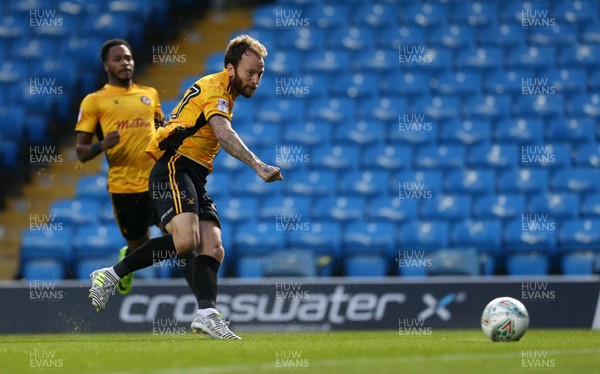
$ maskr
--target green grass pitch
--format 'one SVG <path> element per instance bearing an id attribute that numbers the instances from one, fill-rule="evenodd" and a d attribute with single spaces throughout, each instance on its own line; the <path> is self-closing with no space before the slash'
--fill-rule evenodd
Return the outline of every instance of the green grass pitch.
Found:
<path id="1" fill-rule="evenodd" d="M 190 333 L 171 335 L 155 335 L 151 333 L 121 334 L 83 334 L 7 335 L 0 337 L 0 373 L 142 373 L 146 374 L 195 373 L 282 373 L 292 371 L 316 373 L 486 373 L 600 373 L 600 332 L 587 330 L 556 330 L 530 329 L 520 342 L 494 343 L 488 340 L 480 330 L 433 330 L 402 336 L 398 331 L 369 331 L 270 333 L 240 333 L 244 341 L 218 341 Z"/>

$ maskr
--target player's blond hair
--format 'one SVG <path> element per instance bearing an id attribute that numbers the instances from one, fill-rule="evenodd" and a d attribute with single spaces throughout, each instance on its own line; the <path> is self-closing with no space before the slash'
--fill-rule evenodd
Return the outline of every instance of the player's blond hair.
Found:
<path id="1" fill-rule="evenodd" d="M 229 42 L 225 53 L 224 62 L 224 66 L 230 63 L 236 68 L 244 53 L 251 51 L 263 60 L 268 54 L 266 47 L 257 40 L 248 35 L 244 34 L 236 37 Z"/>

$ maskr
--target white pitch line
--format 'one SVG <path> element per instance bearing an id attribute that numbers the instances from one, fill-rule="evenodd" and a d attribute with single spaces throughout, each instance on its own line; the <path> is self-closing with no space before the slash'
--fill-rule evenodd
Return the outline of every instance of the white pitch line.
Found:
<path id="1" fill-rule="evenodd" d="M 364 364 L 372 364 L 374 359 L 378 364 L 383 363 L 390 364 L 412 362 L 429 362 L 433 361 L 444 362 L 463 361 L 487 359 L 496 359 L 501 358 L 505 359 L 519 357 L 521 356 L 521 351 L 516 352 L 496 353 L 479 353 L 458 355 L 454 354 L 432 355 L 402 356 L 348 358 L 340 359 L 326 359 L 316 360 L 308 358 L 309 368 L 349 366 Z M 260 370 L 278 369 L 274 362 L 269 362 L 252 364 L 224 365 L 194 367 L 182 368 L 169 368 L 150 370 L 144 370 L 121 372 L 113 372 L 108 374 L 184 374 L 207 373 L 227 373 L 250 372 L 260 372 Z M 575 349 L 553 350 L 544 350 L 548 356 L 575 355 L 600 354 L 600 348 L 594 349 Z"/>

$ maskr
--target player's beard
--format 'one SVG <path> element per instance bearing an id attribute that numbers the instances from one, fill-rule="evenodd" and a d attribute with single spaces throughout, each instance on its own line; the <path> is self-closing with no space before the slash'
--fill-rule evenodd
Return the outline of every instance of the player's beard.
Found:
<path id="1" fill-rule="evenodd" d="M 240 94 L 246 98 L 250 98 L 254 95 L 254 91 L 248 88 L 246 92 L 245 87 L 243 81 L 239 78 L 238 77 L 237 71 L 235 71 L 235 75 L 233 76 L 231 84 L 237 93 Z"/>
<path id="2" fill-rule="evenodd" d="M 120 85 L 123 86 L 128 86 L 132 80 L 133 74 L 134 73 L 133 68 L 132 68 L 130 72 L 128 72 L 120 70 L 121 71 L 112 72 L 112 79 Z"/>

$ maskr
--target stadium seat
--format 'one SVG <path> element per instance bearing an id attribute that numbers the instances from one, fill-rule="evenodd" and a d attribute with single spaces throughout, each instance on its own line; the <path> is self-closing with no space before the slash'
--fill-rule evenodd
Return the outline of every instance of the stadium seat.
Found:
<path id="1" fill-rule="evenodd" d="M 268 220 L 275 222 L 282 219 L 290 219 L 299 220 L 303 222 L 309 222 L 311 219 L 311 198 L 302 196 L 293 197 L 281 196 L 265 199 L 259 208 L 251 205 L 247 208 L 245 206 L 243 200 L 237 210 L 247 210 L 251 212 L 256 212 L 258 219 L 265 221 Z"/>
<path id="2" fill-rule="evenodd" d="M 524 221 L 523 219 L 513 220 L 507 223 L 505 227 L 503 236 L 504 250 L 506 254 L 517 253 L 522 253 L 529 254 L 534 253 L 553 254 L 556 249 L 556 222 L 549 217 L 540 217 L 537 223 Z"/>
<path id="3" fill-rule="evenodd" d="M 304 147 L 313 147 L 322 144 L 331 144 L 331 131 L 326 128 L 324 129 L 313 121 L 293 120 L 283 128 L 282 142 L 291 146 L 298 145 Z"/>
<path id="4" fill-rule="evenodd" d="M 440 96 L 430 96 L 432 97 L 417 98 L 414 103 L 413 109 L 418 113 L 424 113 L 429 120 L 441 121 L 455 118 L 459 115 L 460 101 L 458 97 Z"/>
<path id="5" fill-rule="evenodd" d="M 310 196 L 319 196 L 332 195 L 336 193 L 337 189 L 336 173 L 330 170 L 316 171 L 301 170 L 293 173 L 293 174 L 285 176 L 286 182 L 283 187 L 285 192 L 293 195 Z"/>
<path id="6" fill-rule="evenodd" d="M 542 144 L 544 137 L 544 122 L 540 119 L 516 117 L 512 117 L 499 122 L 494 134 L 494 140 L 504 143 L 512 142 L 525 145 L 538 144 Z"/>
<path id="7" fill-rule="evenodd" d="M 269 66 L 271 71 L 275 74 L 281 77 L 297 77 L 301 75 L 301 60 L 300 53 L 294 50 L 290 50 L 283 52 L 276 52 L 273 57 L 269 56 L 270 64 Z"/>
<path id="8" fill-rule="evenodd" d="M 232 184 L 233 174 L 227 168 L 221 169 L 214 173 L 209 174 L 207 177 L 207 182 L 205 185 L 205 189 L 209 195 L 213 198 L 219 199 L 223 197 L 227 197 L 230 195 L 230 191 Z M 228 155 L 222 155 L 217 157 L 222 160 L 226 157 L 232 157 Z M 236 159 L 235 161 L 244 166 L 246 165 L 240 162 Z"/>
<path id="9" fill-rule="evenodd" d="M 374 40 L 375 32 L 372 28 L 364 27 L 359 27 L 348 25 L 346 27 L 332 31 L 332 35 L 326 42 L 327 50 L 345 50 L 362 52 L 369 48 L 371 45 L 372 40 Z"/>
<path id="10" fill-rule="evenodd" d="M 285 238 L 285 227 L 277 225 L 276 221 L 262 221 L 258 222 L 251 222 L 239 224 L 234 235 L 234 244 L 236 248 L 236 254 L 241 256 L 246 254 L 255 255 L 263 255 L 284 248 Z"/>
<path id="11" fill-rule="evenodd" d="M 401 226 L 400 233 L 398 237 L 400 251 L 406 250 L 415 251 L 432 251 L 449 247 L 448 246 L 448 242 L 449 224 L 443 221 L 412 221 L 405 225 Z"/>
<path id="12" fill-rule="evenodd" d="M 389 180 L 387 171 L 354 171 L 350 170 L 343 173 L 340 179 L 339 186 L 339 192 L 344 195 L 357 195 L 367 197 L 386 193 Z"/>
<path id="13" fill-rule="evenodd" d="M 262 257 L 245 255 L 240 257 L 237 261 L 236 272 L 237 277 L 242 278 L 263 278 L 263 262 Z"/>
<path id="14" fill-rule="evenodd" d="M 387 221 L 397 223 L 410 221 L 416 219 L 419 201 L 415 199 L 401 199 L 398 197 L 391 198 L 386 196 L 378 196 L 380 197 L 373 198 L 368 206 L 366 218 L 371 220 L 378 221 Z"/>
<path id="15" fill-rule="evenodd" d="M 361 3 L 355 11 L 351 21 L 352 22 L 360 27 L 368 27 L 381 30 L 382 31 L 386 30 L 392 26 L 396 27 L 396 19 L 397 9 L 391 4 L 382 4 L 370 2 L 364 2 L 366 3 Z"/>
<path id="16" fill-rule="evenodd" d="M 118 261 L 118 255 L 106 256 L 108 257 L 89 259 L 83 259 L 77 262 L 75 269 L 75 275 L 76 279 L 88 281 L 90 278 L 90 273 L 98 269 L 106 267 L 112 265 Z M 136 274 L 137 277 L 137 271 Z"/>
<path id="17" fill-rule="evenodd" d="M 335 259 L 339 259 L 341 255 L 341 246 L 342 232 L 340 223 L 336 222 L 315 222 L 310 224 L 307 231 L 289 231 L 287 236 L 288 246 L 292 248 L 307 249 L 314 251 L 317 256 L 330 256 Z"/>
<path id="18" fill-rule="evenodd" d="M 341 223 L 354 221 L 363 217 L 364 211 L 365 199 L 358 196 L 345 196 L 335 196 L 321 197 L 316 200 L 314 211 L 314 217 L 317 222 L 332 221 L 339 222 Z"/>
<path id="19" fill-rule="evenodd" d="M 596 168 L 600 167 L 600 145 L 596 143 L 592 143 L 590 144 L 583 144 L 578 146 L 576 150 L 575 163 L 578 167 L 591 167 Z M 587 132 L 588 138 L 591 131 Z"/>
<path id="20" fill-rule="evenodd" d="M 450 20 L 454 23 L 463 25 L 476 26 L 481 26 L 486 25 L 495 20 L 499 10 L 498 4 L 493 2 L 458 2 L 450 9 Z"/>
<path id="21" fill-rule="evenodd" d="M 428 146 L 418 149 L 414 163 L 416 168 L 420 170 L 427 169 L 440 169 L 444 170 L 449 169 L 459 169 L 463 167 L 466 152 L 464 147 L 460 145 L 440 145 L 438 146 Z"/>
<path id="22" fill-rule="evenodd" d="M 553 47 L 537 46 L 527 46 L 525 47 L 520 47 L 509 49 L 507 61 L 507 67 L 511 69 L 527 69 L 531 70 L 538 69 L 542 69 L 548 66 L 556 66 L 555 52 Z"/>
<path id="23" fill-rule="evenodd" d="M 358 254 L 348 257 L 346 262 L 345 271 L 345 275 L 349 277 L 375 277 L 387 275 L 388 263 L 385 257 L 377 255 L 362 255 Z"/>
<path id="24" fill-rule="evenodd" d="M 31 260 L 23 264 L 22 273 L 24 279 L 31 282 L 32 281 L 59 280 L 63 279 L 66 272 L 64 264 L 57 260 L 51 259 L 43 259 L 41 260 Z"/>
<path id="25" fill-rule="evenodd" d="M 83 225 L 96 223 L 99 221 L 100 205 L 100 201 L 89 199 L 79 199 L 64 199 L 55 201 L 50 208 L 50 215 L 52 218 L 53 222 L 74 226 L 75 225 Z"/>
<path id="26" fill-rule="evenodd" d="M 224 199 L 223 205 L 218 205 L 219 216 L 234 224 L 244 222 L 255 220 L 258 211 L 258 201 L 254 196 L 248 197 L 241 196 L 239 197 L 235 197 Z"/>
<path id="27" fill-rule="evenodd" d="M 550 183 L 550 187 L 557 192 L 565 192 L 584 193 L 593 192 L 598 189 L 596 182 L 600 176 L 600 174 L 597 169 L 591 168 L 578 168 L 576 169 L 560 169 L 555 171 Z"/>
<path id="28" fill-rule="evenodd" d="M 326 99 L 311 102 L 308 109 L 309 119 L 312 119 L 319 123 L 325 121 L 337 124 L 347 121 L 349 117 L 354 113 L 354 106 L 349 98 L 330 98 Z"/>
<path id="29" fill-rule="evenodd" d="M 578 37 L 577 27 L 573 25 L 564 23 L 558 23 L 551 27 L 532 28 L 530 33 L 528 33 L 527 38 L 530 45 L 537 46 L 566 46 L 576 44 Z"/>
<path id="30" fill-rule="evenodd" d="M 384 144 L 386 135 L 386 126 L 384 123 L 376 122 L 369 122 L 362 120 L 348 126 L 341 126 L 336 128 L 334 138 L 334 142 L 341 145 L 346 144 L 351 144 L 364 147 L 370 146 L 371 147 L 379 147 Z"/>
<path id="31" fill-rule="evenodd" d="M 304 60 L 302 68 L 305 73 L 320 73 L 329 74 L 334 72 L 337 74 L 344 74 L 349 72 L 350 63 L 351 61 L 350 52 L 346 51 L 340 51 L 322 50 L 320 51 L 308 52 L 305 60 Z"/>
<path id="32" fill-rule="evenodd" d="M 484 260 L 484 265 L 482 271 L 483 275 L 492 275 L 495 269 L 496 259 L 501 255 L 502 241 L 502 223 L 498 220 L 484 220 L 480 221 L 466 220 L 453 225 L 450 235 L 450 246 L 453 248 L 474 248 L 479 252 L 488 256 Z"/>
<path id="33" fill-rule="evenodd" d="M 401 23 L 399 27 L 393 27 L 383 30 L 379 35 L 377 42 L 377 48 L 387 49 L 390 48 L 397 52 L 402 45 L 412 45 L 421 46 L 426 44 L 426 28 L 416 25 L 409 25 Z"/>
<path id="34" fill-rule="evenodd" d="M 442 188 L 442 175 L 441 171 L 433 170 L 416 171 L 412 170 L 407 170 L 397 174 L 397 179 L 391 178 L 390 185 L 390 192 L 394 194 L 398 193 L 398 197 L 402 199 L 408 199 L 427 200 L 438 194 Z"/>
<path id="35" fill-rule="evenodd" d="M 382 73 L 384 74 L 391 69 L 396 68 L 398 61 L 398 55 L 397 50 L 387 49 L 376 49 L 371 52 L 359 54 L 358 59 L 352 62 L 352 71 L 357 72 L 361 71 L 371 73 Z"/>
<path id="36" fill-rule="evenodd" d="M 398 123 L 399 117 L 402 113 L 408 113 L 408 106 L 406 98 L 395 96 L 386 96 L 382 97 L 375 97 L 361 100 L 361 104 L 360 117 L 369 123 L 376 122 L 390 123 L 395 125 Z"/>
<path id="37" fill-rule="evenodd" d="M 558 237 L 558 247 L 560 251 L 565 252 L 584 250 L 594 250 L 598 251 L 600 247 L 600 219 L 595 218 L 587 219 L 579 219 L 576 218 L 562 221 Z"/>
<path id="38" fill-rule="evenodd" d="M 470 197 L 462 195 L 451 195 L 444 194 L 440 195 L 436 195 L 431 199 L 423 202 L 420 211 L 420 217 L 426 220 L 442 220 L 446 222 L 451 222 L 466 219 L 470 211 L 471 201 Z"/>
<path id="39" fill-rule="evenodd" d="M 427 275 L 432 276 L 477 276 L 482 274 L 482 265 L 479 258 L 484 255 L 473 249 L 443 249 L 430 254 L 431 263 L 431 267 L 427 268 Z"/>
<path id="40" fill-rule="evenodd" d="M 20 257 L 22 262 L 38 259 L 54 259 L 68 265 L 73 257 L 72 241 L 73 229 L 70 227 L 57 224 L 54 227 L 52 223 L 45 229 L 37 229 L 34 222 L 33 228 L 31 224 L 29 229 L 24 231 L 21 240 Z"/>
<path id="41" fill-rule="evenodd" d="M 217 174 L 223 174 L 223 172 L 237 173 L 243 170 L 247 170 L 249 167 L 242 162 L 231 156 L 225 152 L 219 152 L 215 158 L 214 163 L 214 168 L 221 172 Z M 211 177 L 215 177 L 211 174 L 207 179 L 207 183 L 211 183 Z M 227 183 L 222 185 L 224 186 L 231 185 Z M 219 186 L 223 184 L 215 182 Z"/>
<path id="42" fill-rule="evenodd" d="M 106 257 L 118 252 L 126 243 L 125 239 L 123 238 L 119 228 L 116 224 L 93 224 L 81 227 L 74 235 L 73 240 L 73 248 L 75 259 L 86 259 Z"/>
<path id="43" fill-rule="evenodd" d="M 449 10 L 448 4 L 433 3 L 429 4 L 413 3 L 409 3 L 403 10 L 401 19 L 401 23 L 416 24 L 425 27 L 434 27 L 439 26 L 445 22 Z"/>
<path id="44" fill-rule="evenodd" d="M 561 94 L 556 93 L 552 95 L 537 95 L 533 97 L 531 95 L 525 94 L 518 98 L 515 107 L 515 115 L 518 116 L 528 118 L 539 118 L 543 119 L 561 116 L 564 112 L 564 99 Z M 531 88 L 525 86 L 526 92 L 535 92 L 539 89 L 545 88 L 535 86 Z M 532 80 L 530 84 L 537 85 L 542 83 Z"/>
<path id="45" fill-rule="evenodd" d="M 312 251 L 306 250 L 283 250 L 279 251 L 276 251 L 263 258 L 262 275 L 265 277 L 315 277 L 317 274 L 316 260 Z"/>
<path id="46" fill-rule="evenodd" d="M 548 171 L 541 169 L 530 169 L 524 168 L 522 169 L 511 169 L 500 171 L 497 187 L 499 192 L 509 194 L 517 193 L 520 194 L 535 194 L 543 192 L 547 190 L 548 180 Z"/>
<path id="47" fill-rule="evenodd" d="M 288 49 L 293 48 L 300 52 L 320 51 L 324 49 L 324 45 L 326 40 L 324 31 L 318 28 L 306 27 L 300 28 L 290 28 L 282 30 L 282 38 L 280 39 L 287 41 L 279 46 L 283 49 Z"/>
<path id="48" fill-rule="evenodd" d="M 564 254 L 561 257 L 560 261 L 561 273 L 564 275 L 569 276 L 592 275 L 594 271 L 594 257 L 592 251 L 587 251 L 583 252 L 576 252 Z"/>
<path id="49" fill-rule="evenodd" d="M 466 99 L 463 112 L 463 118 L 473 119 L 482 119 L 489 120 L 500 119 L 509 116 L 511 112 L 511 101 L 509 97 L 505 96 L 498 96 L 488 95 L 484 96 L 478 95 Z"/>
<path id="50" fill-rule="evenodd" d="M 486 142 L 491 139 L 492 127 L 490 122 L 481 120 L 475 121 L 465 120 L 467 121 L 453 120 L 446 123 L 441 128 L 440 139 L 446 144 L 451 144 L 456 143 L 464 145 L 471 145 Z"/>
<path id="51" fill-rule="evenodd" d="M 233 194 L 237 196 L 250 194 L 256 196 L 275 196 L 281 194 L 281 186 L 275 185 L 277 184 L 266 183 L 255 173 L 251 169 L 247 168 L 248 169 L 237 174 L 232 178 L 234 182 L 230 185 L 230 189 Z"/>
<path id="52" fill-rule="evenodd" d="M 439 47 L 457 50 L 464 50 L 473 48 L 475 40 L 475 29 L 471 26 L 463 24 L 450 24 L 445 27 L 433 28 L 431 36 L 431 42 L 434 47 Z"/>
<path id="53" fill-rule="evenodd" d="M 279 130 L 281 125 L 297 118 L 301 118 L 304 112 L 304 104 L 303 100 L 299 100 L 284 98 L 279 99 L 274 102 L 265 102 L 258 106 L 256 113 L 256 118 L 258 123 L 251 123 L 252 131 L 257 138 L 256 140 L 261 142 L 266 145 L 271 145 L 279 139 Z M 293 81 L 285 82 L 281 81 L 276 83 L 276 95 L 278 90 L 287 85 L 296 85 Z M 265 132 L 272 132 L 266 137 L 271 139 L 260 139 L 261 135 L 264 136 Z M 260 132 L 261 128 L 256 126 L 264 126 L 271 125 Z M 286 78 L 276 78 L 279 79 L 288 79 Z"/>
<path id="54" fill-rule="evenodd" d="M 512 20 L 508 22 L 503 22 L 499 24 L 491 23 L 481 28 L 481 32 L 477 33 L 477 40 L 479 44 L 485 47 L 491 47 L 514 48 L 526 45 L 525 35 L 522 28 L 520 21 L 515 22 Z"/>
<path id="55" fill-rule="evenodd" d="M 558 56 L 558 66 L 565 68 L 577 68 L 581 67 L 588 68 L 592 68 L 600 63 L 600 46 L 592 45 L 584 45 L 579 44 L 575 45 L 571 45 L 560 48 Z"/>
<path id="56" fill-rule="evenodd" d="M 564 94 L 584 92 L 586 90 L 587 82 L 587 75 L 585 71 L 581 69 L 557 69 L 555 70 L 551 70 L 545 73 L 548 87 L 553 88 L 556 93 Z"/>
<path id="57" fill-rule="evenodd" d="M 476 145 L 471 148 L 467 161 L 467 166 L 474 168 L 488 168 L 503 169 L 516 167 L 517 163 L 520 158 L 520 154 L 519 150 L 515 145 L 509 144 L 483 144 L 481 145 Z"/>
<path id="58" fill-rule="evenodd" d="M 505 220 L 513 218 L 519 218 L 525 211 L 525 196 L 514 194 L 501 194 L 499 195 L 488 195 L 475 199 L 473 210 L 473 217 L 480 219 L 496 219 Z"/>
<path id="59" fill-rule="evenodd" d="M 507 274 L 513 276 L 525 276 L 544 275 L 548 275 L 550 266 L 550 262 L 547 256 L 542 254 L 512 254 L 507 257 Z"/>
<path id="60" fill-rule="evenodd" d="M 310 20 L 311 26 L 326 30 L 328 31 L 338 29 L 346 25 L 346 22 L 350 19 L 349 8 L 345 5 L 333 3 L 332 5 L 318 6 L 309 7 L 306 12 L 305 17 Z"/>
<path id="61" fill-rule="evenodd" d="M 495 184 L 494 177 L 494 171 L 485 169 L 483 170 L 463 169 L 449 171 L 446 175 L 443 191 L 447 193 L 454 194 L 467 194 L 471 196 L 475 196 L 489 194 L 493 192 Z"/>
<path id="62" fill-rule="evenodd" d="M 345 233 L 342 239 L 342 243 L 345 255 L 354 254 L 369 254 L 378 253 L 390 258 L 393 256 L 396 248 L 397 236 L 398 232 L 395 223 L 387 222 L 358 221 L 346 225 Z"/>
<path id="63" fill-rule="evenodd" d="M 489 72 L 494 72 L 501 69 L 503 57 L 502 49 L 494 47 L 489 47 L 485 48 L 471 48 L 460 50 L 458 50 L 454 61 L 454 65 L 457 69 L 474 71 Z M 502 94 L 502 92 L 497 92 L 495 93 Z"/>
<path id="64" fill-rule="evenodd" d="M 96 199 L 100 201 L 109 199 L 108 186 L 107 175 L 102 173 L 94 175 L 84 176 L 79 179 L 76 185 L 76 194 L 78 198 L 83 198 Z"/>
<path id="65" fill-rule="evenodd" d="M 509 94 L 513 95 L 522 94 L 523 90 L 523 83 L 522 81 L 523 77 L 528 75 L 525 71 L 517 70 L 497 70 L 489 75 L 485 81 L 484 85 L 485 93 L 491 95 L 505 95 Z"/>
<path id="66" fill-rule="evenodd" d="M 273 150 L 277 149 L 275 147 L 281 144 L 280 135 L 279 136 L 281 126 L 271 121 L 261 120 L 248 126 L 239 126 L 241 127 L 237 132 L 240 137 L 249 148 L 253 149 L 257 147 L 265 147 Z"/>
<path id="67" fill-rule="evenodd" d="M 588 194 L 583 198 L 581 206 L 581 212 L 582 218 L 600 217 L 600 193 L 595 193 L 593 194 Z"/>
<path id="68" fill-rule="evenodd" d="M 593 141 L 593 137 L 589 135 L 594 133 L 594 122 L 590 119 L 568 119 L 561 117 L 557 118 L 554 118 L 549 121 L 549 125 L 546 132 L 548 140 L 552 142 L 562 142 L 567 141 L 574 144 L 581 143 L 587 143 Z"/>
<path id="69" fill-rule="evenodd" d="M 354 145 L 346 144 L 348 145 L 325 145 L 315 148 L 311 158 L 311 166 L 318 169 L 335 170 L 346 170 L 355 169 L 359 158 L 359 148 Z"/>
<path id="70" fill-rule="evenodd" d="M 391 145 L 382 147 L 376 146 L 368 147 L 363 158 L 361 167 L 365 170 L 396 170 L 410 168 L 412 165 L 412 148 L 405 146 L 394 146 Z"/>
<path id="71" fill-rule="evenodd" d="M 547 194 L 537 194 L 531 197 L 529 208 L 529 212 L 534 212 L 540 214 L 548 214 L 556 219 L 562 220 L 576 217 L 580 213 L 579 198 L 576 194 L 570 193 L 549 193 Z"/>
<path id="72" fill-rule="evenodd" d="M 579 118 L 595 118 L 600 117 L 600 95 L 594 94 L 583 93 L 581 94 L 575 94 L 571 96 L 570 102 L 567 106 L 567 111 L 572 117 Z"/>

